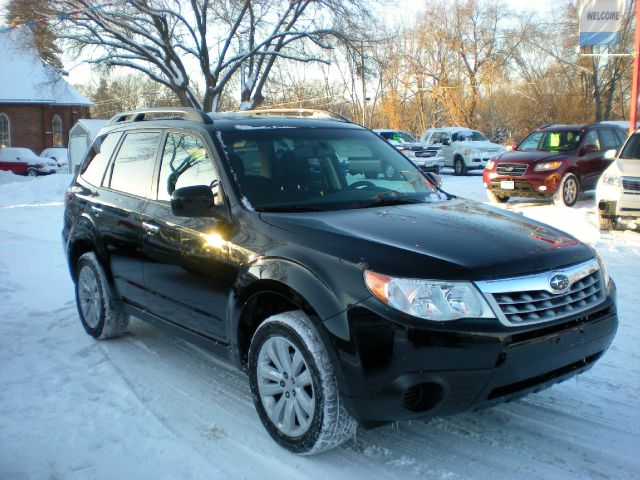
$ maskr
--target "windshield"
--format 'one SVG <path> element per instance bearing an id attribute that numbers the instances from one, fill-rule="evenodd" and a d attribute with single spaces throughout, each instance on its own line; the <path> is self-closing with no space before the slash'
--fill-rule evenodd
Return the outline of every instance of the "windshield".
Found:
<path id="1" fill-rule="evenodd" d="M 408 160 L 394 148 L 369 131 L 352 129 L 286 128 L 275 129 L 257 128 L 250 130 L 224 131 L 219 137 L 223 144 L 241 191 L 253 208 L 259 211 L 307 211 L 336 210 L 439 201 L 446 200 L 448 196 L 441 192 Z"/>
<path id="2" fill-rule="evenodd" d="M 625 159 L 640 160 L 640 134 L 633 134 L 624 146 L 619 156 L 620 159 Z"/>
<path id="3" fill-rule="evenodd" d="M 477 131 L 461 131 L 452 134 L 452 141 L 472 141 L 470 142 L 479 141 L 488 141 L 484 135 Z"/>
<path id="4" fill-rule="evenodd" d="M 417 141 L 412 135 L 407 132 L 403 131 L 384 131 L 379 133 L 380 136 L 390 141 L 401 143 L 416 143 Z"/>
<path id="5" fill-rule="evenodd" d="M 560 130 L 556 131 L 537 131 L 532 133 L 522 141 L 516 150 L 521 151 L 548 151 L 552 152 L 563 151 L 570 151 L 575 150 L 580 142 L 583 132 L 579 130 Z"/>

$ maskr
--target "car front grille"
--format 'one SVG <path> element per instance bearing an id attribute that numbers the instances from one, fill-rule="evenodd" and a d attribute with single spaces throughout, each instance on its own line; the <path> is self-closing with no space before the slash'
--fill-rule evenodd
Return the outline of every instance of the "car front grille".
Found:
<path id="1" fill-rule="evenodd" d="M 554 294 L 544 291 L 512 292 L 492 294 L 502 312 L 510 323 L 516 324 L 555 320 L 586 309 L 599 303 L 605 298 L 600 279 L 600 272 L 596 271 L 590 275 L 574 283 L 565 294 Z"/>
<path id="2" fill-rule="evenodd" d="M 529 166 L 526 164 L 504 163 L 501 163 L 497 165 L 497 171 L 498 175 L 515 176 L 523 176 Z"/>
<path id="3" fill-rule="evenodd" d="M 628 191 L 639 192 L 640 192 L 640 178 L 636 177 L 632 177 L 630 178 L 624 178 L 622 179 L 623 189 Z"/>
<path id="4" fill-rule="evenodd" d="M 508 279 L 477 282 L 478 286 L 492 305 L 502 322 L 508 325 L 521 325 L 558 320 L 584 311 L 601 303 L 605 299 L 606 294 L 603 282 L 602 273 L 595 259 L 588 262 L 575 266 L 562 269 L 556 271 Z M 565 290 L 559 293 L 554 293 L 550 286 L 551 280 L 557 275 L 567 276 L 568 284 Z"/>
<path id="5" fill-rule="evenodd" d="M 420 151 L 415 151 L 415 156 L 419 158 L 426 158 L 435 157 L 437 153 L 436 151 L 424 150 Z"/>

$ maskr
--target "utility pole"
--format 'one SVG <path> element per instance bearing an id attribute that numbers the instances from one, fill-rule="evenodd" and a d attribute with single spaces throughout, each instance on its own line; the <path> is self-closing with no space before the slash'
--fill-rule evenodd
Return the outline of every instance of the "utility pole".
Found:
<path id="1" fill-rule="evenodd" d="M 636 129 L 638 101 L 639 76 L 640 72 L 639 64 L 640 60 L 640 9 L 639 2 L 636 0 L 635 5 L 635 35 L 633 57 L 633 68 L 630 105 L 630 117 L 629 134 L 633 133 Z"/>
<path id="2" fill-rule="evenodd" d="M 365 128 L 367 126 L 366 121 L 366 92 L 365 73 L 364 50 L 364 43 L 365 42 L 361 41 L 361 47 L 360 51 L 361 57 L 361 63 L 360 67 L 361 69 L 362 91 L 362 124 Z"/>

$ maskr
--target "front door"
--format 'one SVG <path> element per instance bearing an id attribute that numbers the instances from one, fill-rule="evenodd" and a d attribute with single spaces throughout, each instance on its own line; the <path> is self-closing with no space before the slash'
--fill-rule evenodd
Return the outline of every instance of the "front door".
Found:
<path id="1" fill-rule="evenodd" d="M 600 141 L 596 129 L 592 129 L 587 132 L 581 148 L 579 152 L 580 155 L 577 162 L 582 184 L 582 190 L 589 190 L 594 188 L 602 169 L 604 151 L 601 148 Z"/>
<path id="2" fill-rule="evenodd" d="M 213 218 L 194 218 L 173 216 L 170 205 L 171 195 L 176 188 L 197 185 L 209 185 L 216 194 L 216 203 L 222 204 L 222 193 L 217 184 L 219 178 L 207 146 L 201 138 L 189 133 L 169 132 L 166 137 L 158 176 L 156 199 L 149 202 L 142 217 L 144 261 L 143 271 L 148 298 L 148 310 L 167 321 L 224 342 L 229 339 L 225 320 L 230 288 L 234 281 L 237 270 L 229 255 L 228 246 L 221 234 L 224 227 L 220 221 Z"/>

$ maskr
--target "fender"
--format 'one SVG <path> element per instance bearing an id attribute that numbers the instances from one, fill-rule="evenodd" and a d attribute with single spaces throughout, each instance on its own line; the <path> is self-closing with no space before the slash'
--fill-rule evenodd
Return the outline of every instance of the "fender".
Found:
<path id="1" fill-rule="evenodd" d="M 107 286 L 113 299 L 120 301 L 121 297 L 115 286 L 109 264 L 108 258 L 108 254 L 99 236 L 97 227 L 93 218 L 84 211 L 72 227 L 65 245 L 66 254 L 69 270 L 74 281 L 76 277 L 75 272 L 75 262 L 79 256 L 88 251 L 94 251 L 101 262 L 103 268 L 108 281 Z M 80 247 L 82 253 L 77 253 Z"/>
<path id="2" fill-rule="evenodd" d="M 347 302 L 343 299 L 339 299 L 325 281 L 302 265 L 294 261 L 279 257 L 263 257 L 247 265 L 244 271 L 239 275 L 229 300 L 228 312 L 231 347 L 238 364 L 242 362 L 242 346 L 240 342 L 240 327 L 244 309 L 253 297 L 266 291 L 284 297 L 306 313 L 315 325 L 318 333 L 322 339 L 332 361 L 337 379 L 342 391 L 346 393 L 348 388 L 335 347 L 336 341 L 348 341 L 350 337 L 349 327 L 347 317 L 344 313 L 348 306 L 358 303 L 364 299 L 351 300 Z"/>

